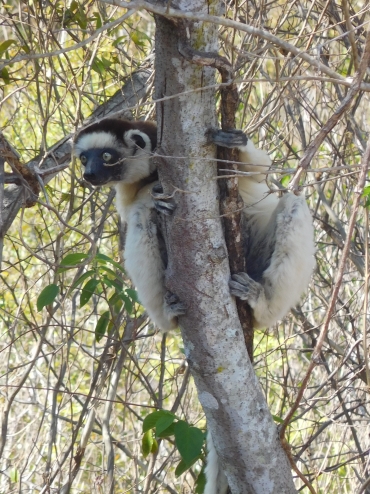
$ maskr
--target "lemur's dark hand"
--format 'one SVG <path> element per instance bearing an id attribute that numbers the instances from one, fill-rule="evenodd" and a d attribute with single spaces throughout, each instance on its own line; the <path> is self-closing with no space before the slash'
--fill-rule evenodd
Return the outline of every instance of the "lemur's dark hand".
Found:
<path id="1" fill-rule="evenodd" d="M 172 197 L 167 195 L 163 193 L 163 186 L 159 183 L 152 187 L 152 194 L 154 205 L 157 211 L 168 216 L 171 216 L 176 208 L 175 204 Z"/>
<path id="2" fill-rule="evenodd" d="M 220 147 L 233 148 L 241 147 L 246 145 L 248 141 L 248 137 L 244 133 L 243 131 L 234 129 L 226 130 L 227 131 L 213 128 L 207 129 L 206 136 L 208 141 L 213 143 Z"/>
<path id="3" fill-rule="evenodd" d="M 182 303 L 176 295 L 169 291 L 167 291 L 164 298 L 165 306 L 165 310 L 170 318 L 175 317 L 181 316 L 186 314 L 186 308 L 185 304 Z"/>

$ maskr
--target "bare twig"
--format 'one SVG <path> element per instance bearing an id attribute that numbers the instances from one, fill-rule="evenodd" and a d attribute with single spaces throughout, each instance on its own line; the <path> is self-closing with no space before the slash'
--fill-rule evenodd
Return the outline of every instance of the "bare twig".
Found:
<path id="1" fill-rule="evenodd" d="M 305 390 L 307 386 L 314 368 L 321 363 L 320 354 L 329 329 L 329 325 L 333 315 L 343 277 L 345 265 L 349 252 L 352 234 L 355 227 L 356 221 L 361 199 L 361 195 L 364 187 L 370 162 L 370 139 L 369 137 L 366 150 L 362 158 L 362 169 L 355 190 L 355 195 L 352 207 L 352 212 L 348 227 L 347 236 L 343 249 L 341 259 L 339 265 L 335 283 L 326 314 L 325 320 L 319 336 L 309 365 L 299 390 L 295 401 L 289 412 L 285 418 L 280 430 L 280 436 L 284 437 L 286 429 L 290 421 L 301 402 Z"/>
<path id="2" fill-rule="evenodd" d="M 366 41 L 363 54 L 360 62 L 359 69 L 354 78 L 353 83 L 346 96 L 339 106 L 320 130 L 316 137 L 310 144 L 306 150 L 300 162 L 295 175 L 291 181 L 289 188 L 295 192 L 299 190 L 299 182 L 302 174 L 309 166 L 319 147 L 329 133 L 337 124 L 342 117 L 344 113 L 348 111 L 360 89 L 362 81 L 366 73 L 370 59 L 370 27 L 367 32 Z"/>

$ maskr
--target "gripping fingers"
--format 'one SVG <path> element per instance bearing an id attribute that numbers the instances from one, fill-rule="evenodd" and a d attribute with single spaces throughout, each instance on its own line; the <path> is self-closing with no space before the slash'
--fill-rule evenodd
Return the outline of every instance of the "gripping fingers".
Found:
<path id="1" fill-rule="evenodd" d="M 232 148 L 237 148 L 242 147 L 247 145 L 248 139 L 244 132 L 240 130 L 232 129 L 224 131 L 219 129 L 212 128 L 207 130 L 206 134 L 209 141 L 221 147 Z"/>
<path id="2" fill-rule="evenodd" d="M 170 317 L 177 317 L 185 314 L 186 312 L 186 308 L 185 306 L 179 299 L 176 295 L 169 291 L 167 291 L 164 298 L 165 310 Z"/>
<path id="3" fill-rule="evenodd" d="M 171 197 L 163 193 L 163 188 L 161 184 L 157 184 L 152 188 L 152 192 L 153 202 L 155 207 L 157 211 L 168 216 L 171 216 L 176 208 L 176 206 Z"/>
<path id="4" fill-rule="evenodd" d="M 263 292 L 263 286 L 259 283 L 250 278 L 247 273 L 242 272 L 231 276 L 232 278 L 229 283 L 230 291 L 232 295 L 241 299 L 242 300 L 246 300 L 252 308 L 256 305 L 258 300 L 260 296 Z"/>

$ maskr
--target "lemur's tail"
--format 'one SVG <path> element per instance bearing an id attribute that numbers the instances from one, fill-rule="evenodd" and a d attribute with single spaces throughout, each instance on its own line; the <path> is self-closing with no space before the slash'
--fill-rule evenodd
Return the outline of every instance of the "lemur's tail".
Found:
<path id="1" fill-rule="evenodd" d="M 217 453 L 214 446 L 210 432 L 207 432 L 207 464 L 205 469 L 206 481 L 206 485 L 204 490 L 204 494 L 227 494 L 228 490 L 228 483 L 226 477 L 223 472 Z"/>

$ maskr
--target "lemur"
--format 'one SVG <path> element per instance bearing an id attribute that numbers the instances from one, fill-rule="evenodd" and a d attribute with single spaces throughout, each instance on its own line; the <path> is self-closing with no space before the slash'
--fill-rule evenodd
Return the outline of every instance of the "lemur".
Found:
<path id="1" fill-rule="evenodd" d="M 125 267 L 135 286 L 140 300 L 154 324 L 165 332 L 178 326 L 177 318 L 185 313 L 184 305 L 172 294 L 166 291 L 164 281 L 167 258 L 165 246 L 158 224 L 157 211 L 171 215 L 174 205 L 163 199 L 156 169 L 151 157 L 156 145 L 156 125 L 152 122 L 105 119 L 82 130 L 77 137 L 73 151 L 84 167 L 84 179 L 95 186 L 112 185 L 116 188 L 116 205 L 121 218 L 127 225 L 126 241 L 124 255 Z M 299 300 L 308 285 L 314 265 L 314 247 L 312 219 L 304 197 L 288 193 L 279 198 L 270 192 L 265 180 L 265 175 L 272 162 L 265 151 L 256 148 L 243 132 L 235 130 L 226 132 L 210 128 L 207 133 L 209 139 L 219 146 L 240 149 L 240 171 L 253 172 L 250 176 L 239 176 L 239 192 L 244 202 L 243 225 L 247 273 L 233 274 L 229 284 L 232 295 L 247 301 L 253 310 L 254 326 L 258 328 L 271 326 L 284 316 Z"/>
<path id="2" fill-rule="evenodd" d="M 84 167 L 84 179 L 95 186 L 112 185 L 116 188 L 116 205 L 121 218 L 127 225 L 126 239 L 124 256 L 126 269 L 138 291 L 139 298 L 153 322 L 164 332 L 177 327 L 177 318 L 185 313 L 185 308 L 175 296 L 165 290 L 165 271 L 167 263 L 167 254 L 159 226 L 157 212 L 171 214 L 175 205 L 163 198 L 156 168 L 151 156 L 156 147 L 156 125 L 151 122 L 105 119 L 82 130 L 77 137 L 73 151 Z M 254 327 L 269 327 L 284 316 L 298 301 L 308 285 L 314 265 L 314 247 L 312 219 L 304 197 L 288 193 L 279 198 L 270 192 L 264 177 L 272 162 L 265 151 L 257 149 L 244 133 L 237 130 L 226 132 L 210 128 L 207 133 L 209 139 L 219 146 L 238 147 L 240 154 L 240 170 L 253 173 L 239 177 L 239 192 L 244 202 L 243 224 L 247 273 L 233 274 L 229 283 L 231 294 L 247 301 L 253 310 Z M 227 480 L 221 469 L 211 437 L 208 433 L 207 441 L 208 453 L 207 458 L 205 494 L 226 494 L 228 487 Z"/>

